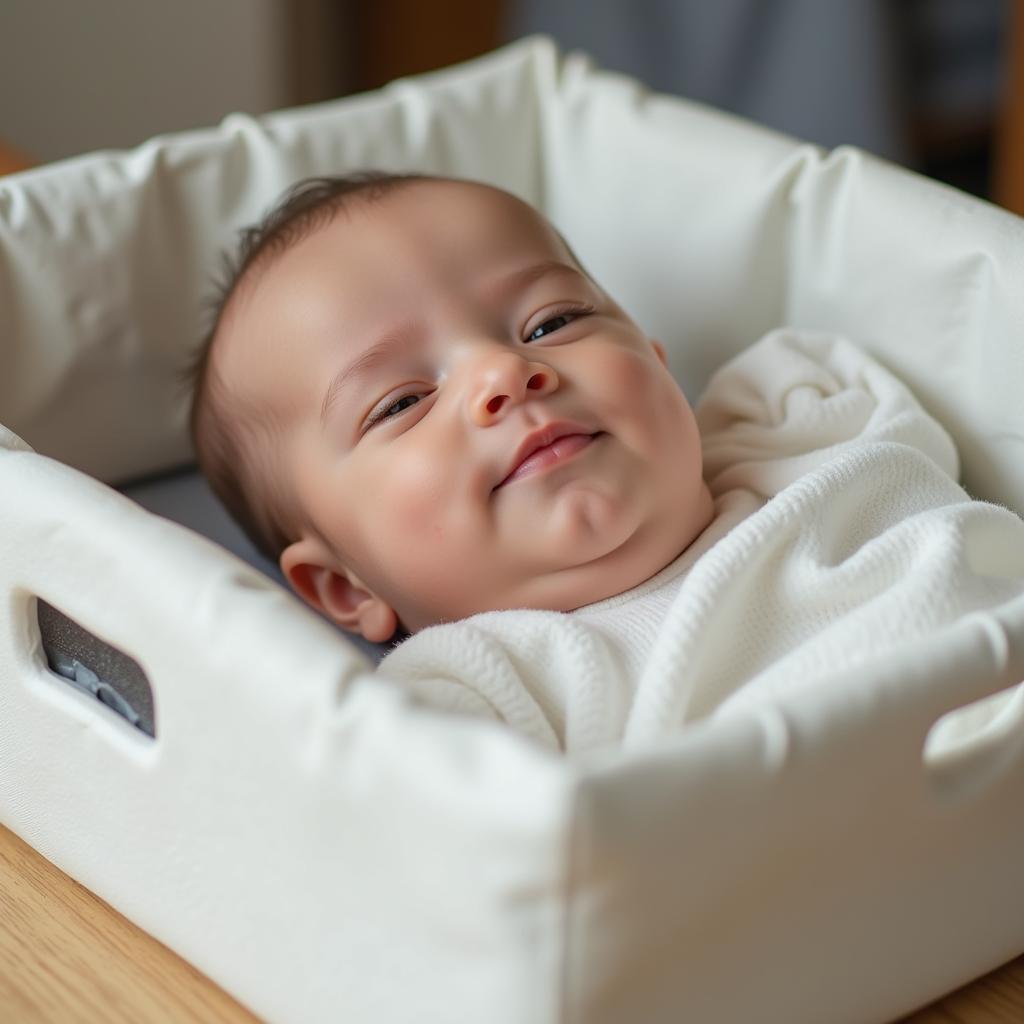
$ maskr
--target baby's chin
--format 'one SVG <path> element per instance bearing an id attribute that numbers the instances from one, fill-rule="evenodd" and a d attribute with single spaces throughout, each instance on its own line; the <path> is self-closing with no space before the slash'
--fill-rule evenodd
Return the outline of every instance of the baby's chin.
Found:
<path id="1" fill-rule="evenodd" d="M 542 522 L 524 524 L 513 545 L 505 546 L 503 556 L 496 559 L 491 551 L 491 571 L 474 594 L 449 593 L 446 609 L 419 607 L 419 613 L 404 616 L 412 634 L 430 625 L 463 619 L 485 612 L 519 609 L 568 612 L 633 589 L 665 568 L 694 541 L 711 519 L 711 498 L 704 487 L 689 515 L 676 506 L 659 516 L 644 516 L 636 509 L 597 489 L 581 487 L 559 495 L 559 500 Z M 439 596 L 435 586 L 430 595 L 435 602 Z"/>
<path id="2" fill-rule="evenodd" d="M 582 555 L 592 549 L 614 550 L 636 529 L 631 511 L 617 496 L 597 488 L 574 482 L 559 493 L 549 519 L 553 531 L 560 536 L 569 553 L 577 547 Z"/>
<path id="3" fill-rule="evenodd" d="M 660 514 L 647 517 L 637 515 L 635 509 L 625 509 L 601 492 L 581 490 L 558 509 L 562 517 L 561 544 L 557 553 L 559 569 L 554 575 L 559 581 L 558 598 L 550 606 L 556 610 L 570 611 L 631 590 L 664 569 L 692 544 L 709 523 L 714 512 L 708 489 L 702 484 L 690 508 L 674 507 Z"/>
<path id="4" fill-rule="evenodd" d="M 530 553 L 537 571 L 520 582 L 503 606 L 568 612 L 630 590 L 659 572 L 689 546 L 699 530 L 680 530 L 680 516 L 663 523 L 644 521 L 626 515 L 603 495 L 591 492 L 577 495 L 558 510 L 563 520 L 546 538 L 535 537 Z M 539 550 L 544 540 L 552 545 L 545 551 Z M 548 556 L 542 564 L 536 558 L 543 553 Z"/>

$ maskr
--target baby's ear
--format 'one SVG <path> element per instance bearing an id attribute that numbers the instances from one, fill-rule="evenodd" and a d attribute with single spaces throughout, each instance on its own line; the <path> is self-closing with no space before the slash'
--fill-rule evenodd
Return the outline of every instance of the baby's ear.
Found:
<path id="1" fill-rule="evenodd" d="M 667 367 L 668 363 L 666 350 L 661 342 L 655 339 L 650 339 L 651 344 L 663 365 Z"/>
<path id="2" fill-rule="evenodd" d="M 291 586 L 302 599 L 346 630 L 360 633 L 370 642 L 385 642 L 393 636 L 397 627 L 397 615 L 388 604 L 368 590 L 355 575 L 338 563 L 318 538 L 306 537 L 289 545 L 280 555 L 280 568 Z"/>

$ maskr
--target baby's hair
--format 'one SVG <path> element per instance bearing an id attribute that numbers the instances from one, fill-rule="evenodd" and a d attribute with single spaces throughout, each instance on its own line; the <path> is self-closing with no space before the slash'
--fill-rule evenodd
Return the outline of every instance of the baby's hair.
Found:
<path id="1" fill-rule="evenodd" d="M 330 221 L 352 197 L 357 195 L 371 202 L 406 184 L 431 180 L 427 175 L 395 174 L 370 170 L 342 176 L 308 178 L 291 187 L 257 225 L 241 229 L 236 252 L 223 254 L 222 271 L 209 306 L 209 327 L 180 377 L 191 396 L 189 428 L 200 467 L 215 494 L 262 554 L 276 563 L 282 552 L 295 538 L 299 516 L 294 502 L 280 485 L 280 475 L 273 464 L 277 426 L 271 417 L 229 391 L 210 359 L 215 340 L 232 297 L 244 281 Z"/>

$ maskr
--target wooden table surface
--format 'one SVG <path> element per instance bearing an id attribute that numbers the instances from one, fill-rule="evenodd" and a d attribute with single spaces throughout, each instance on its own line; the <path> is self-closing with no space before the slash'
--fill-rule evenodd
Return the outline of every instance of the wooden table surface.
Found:
<path id="1" fill-rule="evenodd" d="M 199 972 L 49 862 L 12 833 L 0 825 L 0 1021 L 9 1024 L 201 1024 L 253 1024 L 257 1019 Z"/>
<path id="2" fill-rule="evenodd" d="M 144 1024 L 189 1022 L 193 1024 L 252 1024 L 258 1019 L 195 969 L 62 872 L 8 830 L 0 827 L 0 1021 L 12 1024 Z M 900 1024 L 1021 1024 L 1024 1020 L 1024 956 L 907 1018 Z"/>

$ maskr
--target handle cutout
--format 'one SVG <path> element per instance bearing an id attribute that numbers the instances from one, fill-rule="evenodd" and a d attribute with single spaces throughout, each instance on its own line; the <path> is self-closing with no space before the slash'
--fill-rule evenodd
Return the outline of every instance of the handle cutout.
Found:
<path id="1" fill-rule="evenodd" d="M 155 718 L 152 688 L 141 666 L 131 657 L 106 643 L 44 600 L 37 598 L 37 617 L 40 636 L 49 669 L 65 683 L 94 698 L 147 735 L 155 738 Z"/>
<path id="2" fill-rule="evenodd" d="M 953 801 L 972 796 L 996 781 L 1016 762 L 1024 761 L 1024 683 L 1020 683 L 946 713 L 933 724 L 925 740 L 923 755 L 925 769 L 933 792 L 943 801 Z"/>

